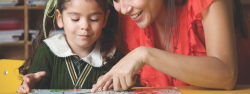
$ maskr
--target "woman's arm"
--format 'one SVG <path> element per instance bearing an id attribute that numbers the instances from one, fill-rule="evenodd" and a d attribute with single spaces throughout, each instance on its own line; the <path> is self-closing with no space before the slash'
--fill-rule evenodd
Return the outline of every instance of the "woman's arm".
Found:
<path id="1" fill-rule="evenodd" d="M 126 90 L 135 83 L 134 77 L 135 73 L 142 68 L 145 64 L 149 65 L 158 70 L 168 75 L 187 83 L 197 86 L 230 90 L 234 88 L 237 78 L 237 59 L 235 37 L 234 33 L 233 8 L 233 0 L 214 0 L 210 7 L 209 7 L 204 11 L 202 13 L 203 20 L 202 21 L 205 34 L 207 56 L 192 56 L 182 55 L 171 53 L 161 50 L 155 48 L 145 47 L 139 47 L 128 54 L 115 66 L 100 80 L 97 83 L 96 87 L 93 88 L 93 92 L 94 91 L 108 79 L 113 79 L 113 84 L 116 91 Z"/>
<path id="2" fill-rule="evenodd" d="M 211 88 L 227 89 L 228 90 L 233 89 L 237 79 L 237 60 L 235 36 L 233 16 L 233 0 L 214 0 L 210 7 L 209 7 L 204 11 L 202 13 L 203 20 L 202 21 L 204 30 L 206 46 L 207 56 L 203 57 L 197 56 L 189 56 L 170 53 L 164 52 L 164 51 L 152 48 L 145 48 L 147 52 L 146 55 L 150 58 L 145 58 L 145 64 L 147 64 L 162 72 L 180 80 L 193 85 Z"/>

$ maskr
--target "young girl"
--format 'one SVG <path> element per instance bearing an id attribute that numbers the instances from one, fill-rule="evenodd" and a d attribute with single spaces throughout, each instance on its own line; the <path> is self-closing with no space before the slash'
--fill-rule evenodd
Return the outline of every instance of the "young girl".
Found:
<path id="1" fill-rule="evenodd" d="M 26 62 L 19 68 L 20 74 L 24 75 L 41 71 L 46 71 L 46 76 L 44 72 L 40 75 L 41 81 L 30 80 L 28 81 L 25 80 L 22 85 L 18 89 L 18 93 L 26 93 L 28 87 L 28 91 L 33 88 L 48 89 L 65 89 L 82 88 L 86 89 L 91 88 L 100 76 L 104 74 L 117 62 L 122 58 L 122 53 L 116 50 L 115 43 L 115 33 L 118 21 L 116 19 L 118 15 L 116 11 L 111 9 L 111 15 L 108 5 L 107 0 L 49 0 L 46 6 L 45 11 L 46 20 L 44 20 L 45 23 L 41 26 L 43 27 L 40 31 L 37 37 L 33 42 L 33 50 L 34 54 L 30 54 L 30 56 Z M 44 39 L 45 36 L 46 38 L 53 27 L 53 23 L 54 17 L 52 16 L 56 16 L 56 20 L 58 28 L 64 28 L 65 34 L 58 34 L 53 36 L 49 38 Z"/>

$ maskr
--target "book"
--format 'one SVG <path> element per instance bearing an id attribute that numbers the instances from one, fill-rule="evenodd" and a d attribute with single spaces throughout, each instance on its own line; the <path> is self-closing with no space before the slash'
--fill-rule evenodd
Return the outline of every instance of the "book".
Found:
<path id="1" fill-rule="evenodd" d="M 9 43 L 18 42 L 21 38 L 24 31 L 23 29 L 18 29 L 20 30 L 0 30 L 0 44 Z"/>
<path id="2" fill-rule="evenodd" d="M 18 0 L 0 0 L 0 7 L 14 6 L 18 3 Z"/>
<path id="3" fill-rule="evenodd" d="M 45 5 L 47 1 L 48 0 L 27 0 L 27 4 L 31 6 Z"/>
<path id="4" fill-rule="evenodd" d="M 9 18 L 5 19 L 0 19 L 0 30 L 12 30 L 23 29 L 24 25 L 23 27 L 23 22 L 18 19 L 12 18 Z"/>
<path id="5" fill-rule="evenodd" d="M 174 87 L 172 88 L 151 88 L 135 89 L 126 91 L 116 92 L 112 89 L 106 91 L 100 90 L 99 90 L 94 93 L 90 93 L 91 89 L 33 89 L 27 94 L 183 94 L 176 88 L 178 87 Z"/>

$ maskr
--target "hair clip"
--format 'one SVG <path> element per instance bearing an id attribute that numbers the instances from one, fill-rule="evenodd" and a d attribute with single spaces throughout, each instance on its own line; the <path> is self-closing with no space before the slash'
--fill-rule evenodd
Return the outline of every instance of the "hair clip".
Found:
<path id="1" fill-rule="evenodd" d="M 54 25 L 55 17 L 55 10 L 57 7 L 57 1 L 59 0 L 48 0 L 46 6 L 45 7 L 43 21 L 43 30 L 45 38 L 46 38 L 46 34 L 45 23 L 47 15 L 49 18 L 53 18 L 54 16 L 53 23 L 55 29 L 55 23 Z M 49 14 L 51 13 L 54 12 L 51 16 Z"/>

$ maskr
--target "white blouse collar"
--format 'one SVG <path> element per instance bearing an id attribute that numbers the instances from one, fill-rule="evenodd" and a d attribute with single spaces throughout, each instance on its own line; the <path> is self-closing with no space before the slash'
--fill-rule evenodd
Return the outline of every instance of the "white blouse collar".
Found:
<path id="1" fill-rule="evenodd" d="M 51 37 L 44 40 L 44 41 L 54 54 L 59 57 L 65 57 L 73 56 L 77 55 L 73 53 L 68 44 L 66 40 L 65 41 L 65 37 L 64 34 L 59 34 L 55 35 Z M 101 67 L 103 65 L 102 63 L 103 61 L 100 50 L 101 45 L 99 44 L 101 44 L 100 40 L 97 40 L 97 42 L 94 48 L 90 54 L 86 57 L 82 58 L 81 59 L 85 61 L 94 67 Z M 114 45 L 113 47 L 109 53 L 108 52 L 108 56 L 113 56 L 115 54 L 116 48 Z M 105 66 L 106 62 L 104 62 L 104 64 Z"/>

